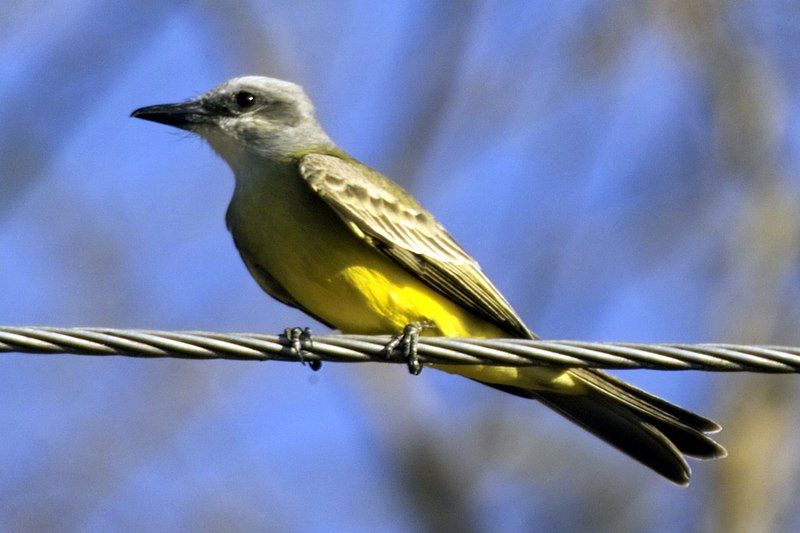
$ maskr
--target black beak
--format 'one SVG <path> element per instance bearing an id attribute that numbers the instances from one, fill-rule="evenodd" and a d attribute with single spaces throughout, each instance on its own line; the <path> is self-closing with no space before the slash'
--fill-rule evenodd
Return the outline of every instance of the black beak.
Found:
<path id="1" fill-rule="evenodd" d="M 210 123 L 214 117 L 204 106 L 200 101 L 196 100 L 177 104 L 163 104 L 144 107 L 137 109 L 131 113 L 131 117 L 138 118 L 163 124 L 183 129 L 190 130 L 195 126 Z"/>

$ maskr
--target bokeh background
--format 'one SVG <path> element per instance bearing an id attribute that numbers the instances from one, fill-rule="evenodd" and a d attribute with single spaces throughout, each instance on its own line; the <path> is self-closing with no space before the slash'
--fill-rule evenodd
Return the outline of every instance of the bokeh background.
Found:
<path id="1" fill-rule="evenodd" d="M 201 141 L 127 116 L 138 106 L 186 99 L 238 74 L 267 74 L 304 84 L 332 138 L 355 156 L 401 182 L 431 209 L 483 266 L 534 330 L 544 337 L 595 340 L 779 343 L 800 346 L 800 8 L 795 1 L 656 0 L 641 2 L 336 2 L 22 0 L 3 4 L 0 19 L 0 324 L 83 325 L 279 333 L 287 325 L 322 326 L 266 297 L 247 274 L 223 225 L 233 181 L 229 170 Z M 3 355 L 0 362 L 0 525 L 2 530 L 522 531 L 625 530 L 798 530 L 798 377 L 628 371 L 623 377 L 722 422 L 729 459 L 694 465 L 695 478 L 688 490 L 674 487 L 543 407 L 430 370 L 412 379 L 401 365 L 325 365 L 320 373 L 290 364 Z"/>

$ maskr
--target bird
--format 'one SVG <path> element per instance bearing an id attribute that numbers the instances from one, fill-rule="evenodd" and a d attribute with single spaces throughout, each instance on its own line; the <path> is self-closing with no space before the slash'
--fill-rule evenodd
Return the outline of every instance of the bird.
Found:
<path id="1" fill-rule="evenodd" d="M 389 351 L 401 344 L 413 374 L 421 369 L 414 347 L 419 334 L 460 337 L 538 339 L 474 260 L 434 216 L 398 184 L 347 154 L 332 141 L 318 121 L 313 103 L 300 84 L 268 77 L 245 76 L 232 79 L 188 101 L 138 108 L 130 116 L 186 130 L 203 138 L 231 169 L 235 177 L 235 187 L 224 219 L 248 272 L 268 295 L 345 334 L 392 334 Z M 425 363 L 435 369 L 463 376 L 507 393 L 540 402 L 672 482 L 687 486 L 692 472 L 685 457 L 707 459 L 724 457 L 727 451 L 708 435 L 721 429 L 717 423 L 653 395 L 600 370 L 587 368 L 509 367 L 486 365 L 450 365 Z"/>

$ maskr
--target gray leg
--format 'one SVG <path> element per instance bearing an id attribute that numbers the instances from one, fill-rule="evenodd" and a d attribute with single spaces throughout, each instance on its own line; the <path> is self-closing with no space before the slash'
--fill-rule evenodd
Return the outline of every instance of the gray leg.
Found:
<path id="1" fill-rule="evenodd" d="M 306 363 L 305 356 L 308 352 L 304 349 L 313 347 L 313 342 L 310 328 L 292 327 L 294 328 L 286 328 L 283 335 L 291 344 L 291 350 L 300 360 L 304 366 Z M 322 362 L 318 360 L 309 360 L 308 365 L 313 371 L 317 371 L 322 367 Z"/>
<path id="2" fill-rule="evenodd" d="M 384 349 L 387 357 L 391 357 L 396 349 L 400 348 L 402 356 L 407 362 L 409 372 L 413 375 L 419 375 L 423 369 L 417 354 L 419 335 L 425 329 L 435 327 L 431 322 L 414 322 L 405 326 L 402 334 L 395 337 L 387 344 Z"/>

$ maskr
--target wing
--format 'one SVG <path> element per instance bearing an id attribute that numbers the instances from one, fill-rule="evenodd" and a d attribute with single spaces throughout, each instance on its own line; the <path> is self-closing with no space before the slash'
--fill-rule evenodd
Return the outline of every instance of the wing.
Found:
<path id="1" fill-rule="evenodd" d="M 312 153 L 300 157 L 298 166 L 301 175 L 311 188 L 336 212 L 352 231 L 431 287 L 478 316 L 484 318 L 510 334 L 525 338 L 535 338 L 504 298 L 482 271 L 477 263 L 455 241 L 439 222 L 410 195 L 389 179 L 354 160 L 331 155 Z"/>

